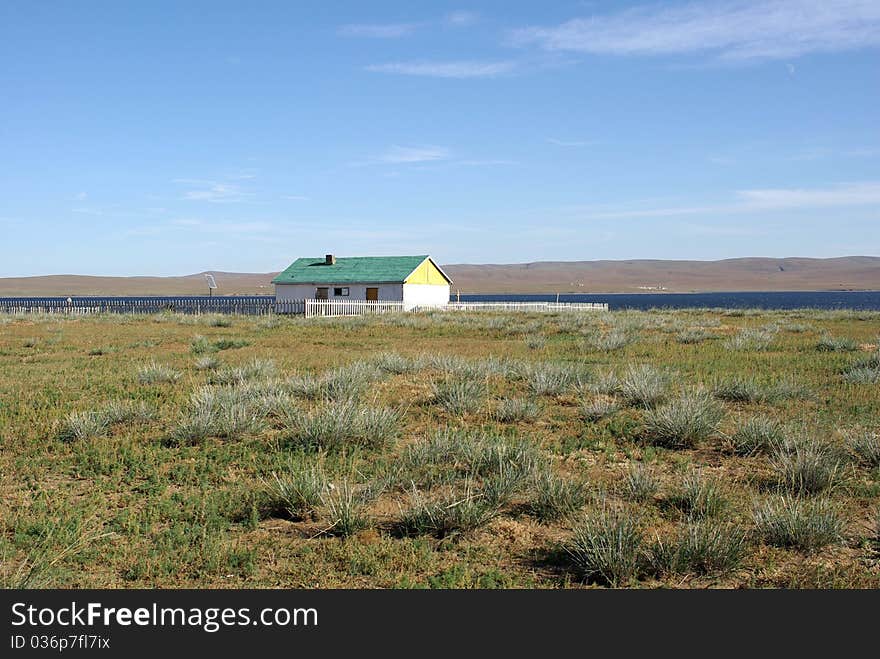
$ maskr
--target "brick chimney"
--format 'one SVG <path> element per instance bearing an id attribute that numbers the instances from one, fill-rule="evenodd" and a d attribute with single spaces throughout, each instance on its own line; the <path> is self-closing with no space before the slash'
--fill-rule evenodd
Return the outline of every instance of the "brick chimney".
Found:
<path id="1" fill-rule="evenodd" d="M 327 254 L 325 257 L 325 264 L 328 265 L 335 265 L 336 261 L 336 257 L 332 254 Z"/>

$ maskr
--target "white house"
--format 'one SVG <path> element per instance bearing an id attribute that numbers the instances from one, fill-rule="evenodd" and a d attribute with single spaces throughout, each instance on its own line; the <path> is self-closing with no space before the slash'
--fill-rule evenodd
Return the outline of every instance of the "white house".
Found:
<path id="1" fill-rule="evenodd" d="M 405 310 L 418 306 L 445 306 L 449 301 L 451 280 L 429 256 L 359 257 L 338 257 L 327 255 L 323 258 L 299 258 L 273 280 L 276 300 L 282 302 L 308 299 L 386 301 L 403 301 Z"/>

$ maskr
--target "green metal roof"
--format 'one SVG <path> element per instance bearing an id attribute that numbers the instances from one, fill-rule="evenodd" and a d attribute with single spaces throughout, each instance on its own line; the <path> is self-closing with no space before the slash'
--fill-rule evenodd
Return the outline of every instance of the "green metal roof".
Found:
<path id="1" fill-rule="evenodd" d="M 401 283 L 428 257 L 428 255 L 413 256 L 371 257 L 337 257 L 334 265 L 327 265 L 324 258 L 299 258 L 271 281 L 276 284 L 321 283 L 331 284 L 354 283 Z"/>

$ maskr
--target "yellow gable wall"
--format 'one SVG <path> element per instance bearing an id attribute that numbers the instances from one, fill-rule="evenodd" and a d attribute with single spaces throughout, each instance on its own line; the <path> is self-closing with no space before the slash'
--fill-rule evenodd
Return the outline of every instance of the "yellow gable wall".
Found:
<path id="1" fill-rule="evenodd" d="M 404 283 L 415 284 L 448 285 L 448 281 L 430 259 L 426 259 L 407 277 Z"/>

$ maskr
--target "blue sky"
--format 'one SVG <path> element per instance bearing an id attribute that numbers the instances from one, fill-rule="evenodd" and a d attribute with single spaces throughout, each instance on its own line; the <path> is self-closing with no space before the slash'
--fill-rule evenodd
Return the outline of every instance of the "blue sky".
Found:
<path id="1" fill-rule="evenodd" d="M 281 269 L 299 255 L 430 253 L 443 263 L 650 258 L 714 259 L 741 256 L 880 255 L 880 4 L 875 0 L 793 0 L 782 2 L 352 2 L 48 2 L 3 0 L 0 11 L 0 276 L 49 274 L 166 275 L 212 270 L 264 272 Z"/>

